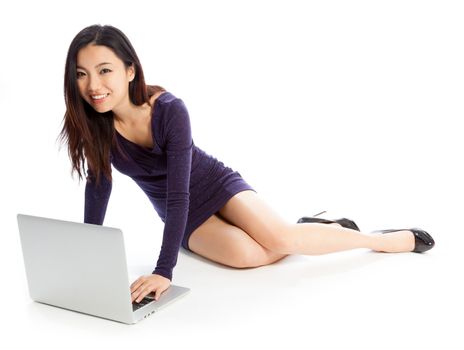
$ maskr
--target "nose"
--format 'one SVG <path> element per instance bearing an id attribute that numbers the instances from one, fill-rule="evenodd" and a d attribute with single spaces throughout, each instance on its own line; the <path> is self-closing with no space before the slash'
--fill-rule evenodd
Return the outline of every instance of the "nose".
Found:
<path id="1" fill-rule="evenodd" d="M 94 93 L 99 91 L 101 86 L 101 82 L 99 76 L 97 75 L 89 75 L 88 84 L 88 89 L 90 93 Z"/>

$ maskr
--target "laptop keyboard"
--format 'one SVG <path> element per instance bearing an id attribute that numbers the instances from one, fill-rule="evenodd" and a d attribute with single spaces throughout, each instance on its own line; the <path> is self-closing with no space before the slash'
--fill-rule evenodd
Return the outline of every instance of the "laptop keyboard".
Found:
<path id="1" fill-rule="evenodd" d="M 135 301 L 132 303 L 133 311 L 135 311 L 144 306 L 154 301 L 154 299 L 144 297 L 139 303 L 136 303 Z"/>

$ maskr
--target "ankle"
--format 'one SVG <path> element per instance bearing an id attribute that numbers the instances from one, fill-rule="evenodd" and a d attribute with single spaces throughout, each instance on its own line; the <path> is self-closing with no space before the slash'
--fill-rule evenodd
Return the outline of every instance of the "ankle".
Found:
<path id="1" fill-rule="evenodd" d="M 387 252 L 388 248 L 385 239 L 385 235 L 380 233 L 372 233 L 371 236 L 371 244 L 370 248 L 375 251 L 380 252 Z"/>

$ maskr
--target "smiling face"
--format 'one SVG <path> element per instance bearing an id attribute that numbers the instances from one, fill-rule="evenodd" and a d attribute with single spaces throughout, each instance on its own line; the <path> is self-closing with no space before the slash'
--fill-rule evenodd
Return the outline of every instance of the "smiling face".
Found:
<path id="1" fill-rule="evenodd" d="M 77 82 L 79 91 L 82 98 L 93 107 L 96 111 L 102 113 L 130 105 L 129 94 L 129 83 L 135 78 L 135 71 L 133 66 L 126 67 L 121 59 L 119 59 L 113 51 L 106 46 L 90 44 L 80 49 L 77 55 Z"/>

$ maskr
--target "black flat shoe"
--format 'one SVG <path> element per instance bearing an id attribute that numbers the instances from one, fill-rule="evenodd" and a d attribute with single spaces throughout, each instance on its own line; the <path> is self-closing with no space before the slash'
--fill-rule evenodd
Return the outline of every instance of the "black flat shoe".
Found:
<path id="1" fill-rule="evenodd" d="M 387 233 L 399 231 L 403 231 L 405 230 L 410 231 L 414 234 L 415 240 L 415 248 L 411 252 L 421 253 L 429 250 L 434 247 L 435 243 L 433 239 L 430 234 L 423 230 L 416 228 L 410 229 L 398 229 L 376 230 L 371 233 Z"/>
<path id="2" fill-rule="evenodd" d="M 325 213 L 325 211 L 322 212 L 317 214 L 312 217 L 302 217 L 296 222 L 299 223 L 325 223 L 327 224 L 336 223 L 342 226 L 343 227 L 351 229 L 358 231 L 360 231 L 359 227 L 357 226 L 355 222 L 351 220 L 346 218 L 342 218 L 335 220 L 331 220 L 315 217 L 323 213 Z"/>

